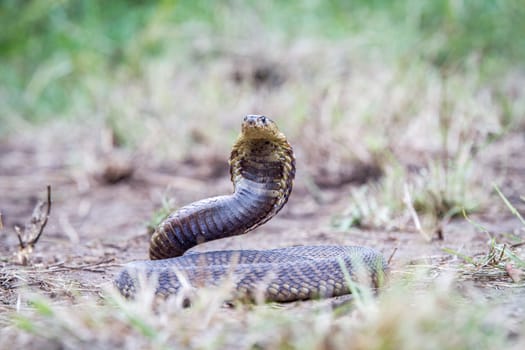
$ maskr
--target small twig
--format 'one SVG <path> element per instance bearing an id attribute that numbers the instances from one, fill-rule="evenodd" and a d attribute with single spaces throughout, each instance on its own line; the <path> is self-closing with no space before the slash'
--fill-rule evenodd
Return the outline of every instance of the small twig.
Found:
<path id="1" fill-rule="evenodd" d="M 78 268 L 62 267 L 64 268 L 59 268 L 51 270 L 45 271 L 49 273 L 64 272 L 69 272 L 72 270 L 78 270 L 90 272 L 99 273 L 106 272 L 106 270 L 104 269 L 98 269 L 86 267 L 84 268 Z M 105 265 L 102 267 L 107 267 L 112 265 Z"/>
<path id="2" fill-rule="evenodd" d="M 19 247 L 18 257 L 21 264 L 26 265 L 30 254 L 41 236 L 48 221 L 51 209 L 51 186 L 47 184 L 47 207 L 46 208 L 45 213 L 42 213 L 44 205 L 46 205 L 44 202 L 39 202 L 36 206 L 34 210 L 29 224 L 24 226 L 23 230 L 18 226 L 14 226 L 14 231 L 18 237 Z"/>
<path id="3" fill-rule="evenodd" d="M 387 263 L 389 266 L 394 256 L 398 249 L 399 248 L 395 247 L 394 248 L 387 261 Z"/>
<path id="4" fill-rule="evenodd" d="M 404 187 L 404 194 L 403 201 L 407 207 L 414 222 L 416 228 L 419 233 L 423 236 L 425 240 L 430 241 L 431 237 L 423 230 L 418 216 L 416 211 L 412 203 L 412 199 L 408 188 L 408 186 L 405 182 Z"/>
<path id="5" fill-rule="evenodd" d="M 40 228 L 38 233 L 28 244 L 32 246 L 34 246 L 38 241 L 43 232 L 44 229 L 46 225 L 47 224 L 51 209 L 51 186 L 47 184 L 47 203 L 46 214 L 43 220 L 40 225 Z"/>
<path id="6" fill-rule="evenodd" d="M 515 248 L 525 245 L 525 241 L 520 241 L 522 242 L 515 243 L 510 245 L 511 248 Z"/>
<path id="7" fill-rule="evenodd" d="M 97 262 L 83 265 L 76 266 L 64 265 L 64 263 L 61 267 L 68 269 L 77 270 L 83 270 L 92 267 L 94 267 L 110 263 L 111 262 L 115 261 L 115 258 L 109 258 Z"/>
<path id="8" fill-rule="evenodd" d="M 3 225 L 2 214 L 0 211 L 0 232 L 3 228 Z"/>
<path id="9" fill-rule="evenodd" d="M 26 248 L 26 246 L 24 240 L 23 241 L 21 230 L 19 226 L 15 225 L 14 228 L 14 230 L 17 236 L 18 237 L 20 250 L 22 250 Z"/>

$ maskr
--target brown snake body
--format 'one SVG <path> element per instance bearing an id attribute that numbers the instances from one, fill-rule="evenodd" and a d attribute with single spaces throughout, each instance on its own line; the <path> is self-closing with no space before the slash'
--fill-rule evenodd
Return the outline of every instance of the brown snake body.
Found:
<path id="1" fill-rule="evenodd" d="M 371 248 L 351 246 L 304 246 L 267 250 L 212 251 L 203 253 L 185 252 L 192 247 L 202 242 L 245 233 L 271 219 L 287 202 L 292 189 L 295 172 L 295 160 L 292 148 L 272 120 L 264 116 L 252 115 L 244 117 L 241 133 L 234 145 L 230 157 L 230 172 L 235 191 L 231 194 L 205 199 L 180 208 L 163 221 L 152 236 L 149 250 L 151 261 L 129 262 L 116 279 L 115 284 L 123 295 L 132 296 L 139 286 L 138 275 L 155 276 L 157 283 L 156 294 L 166 295 L 178 293 L 185 278 L 193 287 L 216 285 L 229 276 L 233 277 L 235 285 L 235 297 L 252 299 L 259 294 L 269 301 L 288 301 L 335 296 L 350 293 L 346 277 L 367 276 L 368 281 L 377 286 L 388 266 L 381 254 Z"/>

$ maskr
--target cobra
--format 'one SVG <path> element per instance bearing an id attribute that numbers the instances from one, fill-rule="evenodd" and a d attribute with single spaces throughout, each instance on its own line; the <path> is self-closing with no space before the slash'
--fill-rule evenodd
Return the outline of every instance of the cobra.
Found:
<path id="1" fill-rule="evenodd" d="M 179 292 L 185 280 L 193 287 L 220 285 L 227 277 L 234 281 L 234 297 L 253 299 L 259 294 L 268 301 L 283 302 L 316 298 L 339 296 L 351 292 L 347 278 L 356 279 L 364 276 L 368 283 L 377 286 L 382 280 L 388 268 L 383 256 L 372 248 L 356 246 L 302 246 L 265 250 L 228 250 L 197 253 L 188 250 L 198 244 L 212 240 L 243 234 L 265 223 L 277 214 L 287 202 L 292 190 L 295 173 L 295 159 L 293 151 L 285 136 L 270 118 L 260 115 L 247 115 L 243 120 L 240 134 L 233 146 L 229 160 L 231 180 L 235 189 L 232 194 L 204 199 L 182 207 L 166 218 L 158 227 L 151 238 L 149 253 L 151 260 L 128 263 L 116 278 L 115 285 L 124 296 L 132 296 L 141 288 L 139 275 L 154 276 L 153 282 L 156 293 L 165 296 Z"/>

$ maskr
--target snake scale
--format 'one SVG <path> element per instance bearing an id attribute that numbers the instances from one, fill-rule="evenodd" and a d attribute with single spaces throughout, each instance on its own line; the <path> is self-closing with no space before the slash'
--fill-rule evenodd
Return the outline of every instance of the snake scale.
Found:
<path id="1" fill-rule="evenodd" d="M 149 249 L 150 261 L 129 262 L 115 279 L 115 285 L 124 296 L 129 297 L 134 295 L 140 287 L 140 274 L 153 277 L 156 284 L 156 294 L 165 296 L 179 292 L 185 281 L 195 288 L 219 284 L 229 277 L 234 277 L 234 298 L 247 298 L 252 300 L 260 294 L 265 300 L 282 302 L 343 295 L 350 292 L 346 278 L 366 277 L 368 282 L 377 287 L 387 269 L 387 264 L 380 253 L 371 248 L 355 246 L 299 246 L 267 250 L 231 250 L 196 253 L 187 250 L 203 242 L 245 233 L 268 221 L 285 205 L 291 193 L 295 174 L 295 160 L 292 148 L 284 135 L 270 118 L 259 115 L 248 115 L 243 119 L 241 132 L 232 149 L 229 161 L 231 179 L 234 185 L 234 193 L 201 200 L 183 207 L 168 216 L 158 227 L 152 236 Z"/>

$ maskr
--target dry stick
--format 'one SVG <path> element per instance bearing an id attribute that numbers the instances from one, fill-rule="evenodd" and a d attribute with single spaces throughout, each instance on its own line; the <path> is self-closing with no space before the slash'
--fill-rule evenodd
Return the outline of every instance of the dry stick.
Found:
<path id="1" fill-rule="evenodd" d="M 47 205 L 46 214 L 42 223 L 41 224 L 39 231 L 36 237 L 29 242 L 30 245 L 33 246 L 37 243 L 40 237 L 41 236 L 46 225 L 47 224 L 50 213 L 51 207 L 51 186 L 47 184 Z"/>
<path id="2" fill-rule="evenodd" d="M 51 207 L 51 186 L 47 184 L 47 206 L 45 215 L 42 215 L 42 210 L 44 203 L 40 203 L 35 207 L 31 221 L 31 228 L 29 231 L 25 225 L 24 230 L 24 234 L 22 234 L 22 230 L 17 226 L 13 227 L 18 238 L 19 244 L 19 248 L 18 257 L 21 264 L 26 265 L 29 255 L 41 236 L 49 218 Z"/>
<path id="3" fill-rule="evenodd" d="M 405 182 L 404 187 L 404 195 L 403 200 L 409 211 L 411 215 L 417 230 L 423 236 L 425 240 L 429 241 L 432 239 L 427 234 L 422 228 L 420 223 L 419 218 L 412 203 L 412 199 L 408 189 L 408 186 Z"/>
<path id="4" fill-rule="evenodd" d="M 393 258 L 398 249 L 398 247 L 394 247 L 394 248 L 387 261 L 387 264 L 390 265 L 391 261 Z"/>
<path id="5" fill-rule="evenodd" d="M 14 229 L 16 234 L 18 238 L 19 243 L 20 251 L 24 250 L 26 247 L 26 245 L 23 239 L 22 240 L 22 235 L 20 227 L 15 225 Z"/>
<path id="6" fill-rule="evenodd" d="M 93 263 L 83 265 L 75 266 L 66 265 L 63 263 L 54 266 L 61 267 L 67 269 L 78 270 L 82 270 L 91 267 L 95 267 L 115 261 L 115 258 L 107 258 L 109 259 L 104 259 L 100 261 Z"/>
<path id="7" fill-rule="evenodd" d="M 511 248 L 514 248 L 519 247 L 525 245 L 525 241 L 520 241 L 522 242 L 515 243 L 510 245 Z"/>

